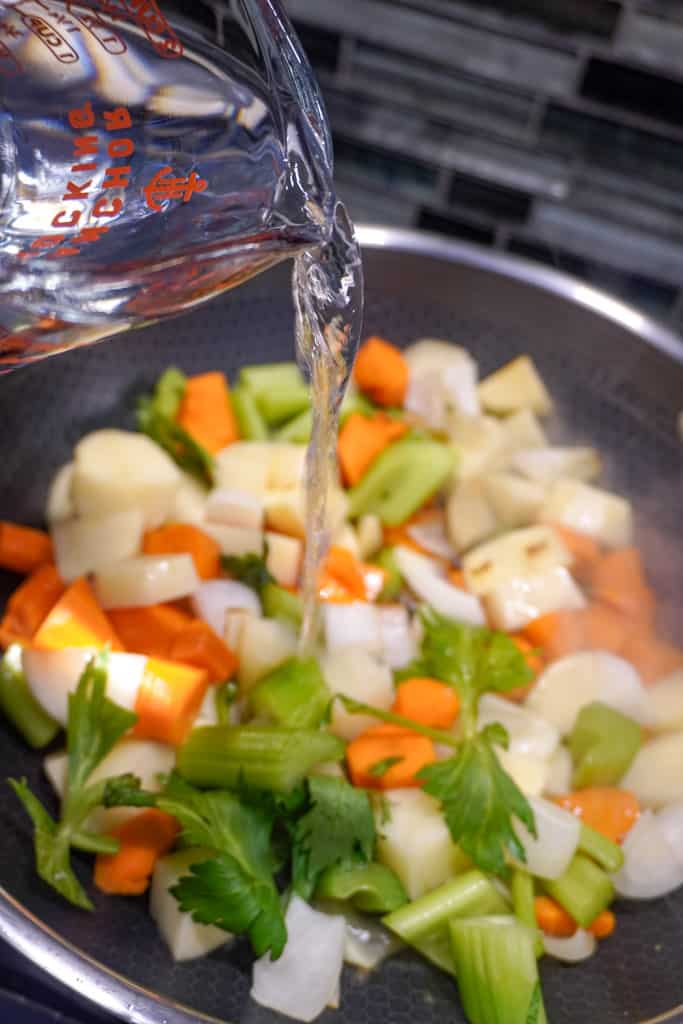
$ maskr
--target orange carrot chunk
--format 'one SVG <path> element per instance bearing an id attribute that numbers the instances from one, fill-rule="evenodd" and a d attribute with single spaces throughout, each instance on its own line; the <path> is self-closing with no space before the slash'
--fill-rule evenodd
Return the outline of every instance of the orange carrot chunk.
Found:
<path id="1" fill-rule="evenodd" d="M 349 744 L 346 751 L 347 764 L 353 785 L 366 788 L 387 789 L 421 786 L 421 782 L 415 777 L 421 768 L 434 762 L 436 758 L 433 742 L 428 738 L 392 725 L 380 725 L 367 730 Z"/>
<path id="2" fill-rule="evenodd" d="M 601 556 L 601 549 L 598 543 L 589 536 L 559 524 L 553 524 L 555 531 L 559 534 L 560 538 L 572 555 L 572 572 L 579 580 L 584 581 L 590 577 L 594 566 Z"/>
<path id="3" fill-rule="evenodd" d="M 645 579 L 640 553 L 633 546 L 610 551 L 597 560 L 593 566 L 590 580 L 593 594 L 596 599 L 641 622 L 652 623 L 656 606 L 655 596 Z"/>
<path id="4" fill-rule="evenodd" d="M 197 619 L 188 623 L 172 640 L 169 652 L 171 660 L 181 662 L 206 671 L 209 683 L 222 682 L 231 679 L 237 668 L 237 658 L 231 649 L 206 622 Z"/>
<path id="5" fill-rule="evenodd" d="M 55 566 L 47 563 L 34 571 L 13 593 L 8 600 L 3 618 L 0 624 L 0 647 L 7 647 L 12 643 L 29 644 L 49 612 L 65 591 L 65 586 Z"/>
<path id="6" fill-rule="evenodd" d="M 358 413 L 352 413 L 346 420 L 339 433 L 338 446 L 338 457 L 343 479 L 346 486 L 353 486 L 362 478 L 372 463 L 389 445 L 407 432 L 409 424 L 392 418 L 385 413 L 379 412 L 370 417 Z"/>
<path id="7" fill-rule="evenodd" d="M 615 931 L 616 925 L 616 918 L 614 913 L 608 909 L 600 913 L 589 927 L 588 930 L 593 936 L 599 940 L 607 938 Z"/>
<path id="8" fill-rule="evenodd" d="M 23 574 L 27 574 L 53 559 L 53 552 L 52 543 L 47 533 L 43 531 L 6 521 L 0 521 L 0 568 Z"/>
<path id="9" fill-rule="evenodd" d="M 587 825 L 616 843 L 621 842 L 635 823 L 640 813 L 639 803 L 633 793 L 613 787 L 589 787 L 555 799 L 556 803 L 577 816 Z"/>
<path id="10" fill-rule="evenodd" d="M 122 651 L 124 648 L 109 619 L 98 603 L 93 591 L 85 578 L 80 578 L 72 583 L 64 592 L 49 612 L 33 638 L 32 645 L 40 649 L 60 649 L 66 647 L 100 647 L 108 644 L 113 650 Z"/>
<path id="11" fill-rule="evenodd" d="M 545 661 L 550 661 L 584 648 L 585 642 L 585 636 L 583 618 L 574 611 L 558 611 L 545 614 L 531 621 L 523 630 L 523 637 L 535 648 L 539 648 Z"/>
<path id="12" fill-rule="evenodd" d="M 457 694 L 453 688 L 435 679 L 427 677 L 415 677 L 403 681 L 399 684 L 393 708 L 394 712 L 421 724 L 436 728 L 448 729 L 452 726 L 459 712 L 459 700 Z"/>
<path id="13" fill-rule="evenodd" d="M 404 402 L 409 380 L 409 370 L 407 362 L 398 348 L 382 338 L 374 336 L 367 339 L 360 348 L 355 362 L 354 375 L 358 388 L 380 406 L 402 406 Z"/>
<path id="14" fill-rule="evenodd" d="M 387 574 L 381 567 L 362 562 L 355 558 L 351 552 L 339 546 L 333 545 L 329 550 L 319 575 L 319 596 L 322 601 L 341 603 L 353 601 L 374 601 L 379 596 L 386 582 Z"/>
<path id="15" fill-rule="evenodd" d="M 115 609 L 108 612 L 110 620 L 126 650 L 162 659 L 172 659 L 171 646 L 177 635 L 193 621 L 191 616 L 171 604 L 157 604 L 152 606 Z"/>
<path id="16" fill-rule="evenodd" d="M 104 893 L 122 895 L 137 895 L 146 892 L 157 860 L 172 849 L 179 831 L 178 821 L 168 813 L 152 808 L 136 814 L 111 833 L 121 843 L 117 853 L 110 855 L 101 854 L 96 857 L 94 873 L 94 884 Z"/>
<path id="17" fill-rule="evenodd" d="M 143 541 L 143 550 L 145 554 L 153 555 L 176 554 L 191 554 L 198 574 L 201 579 L 211 579 L 220 576 L 220 547 L 214 539 L 193 524 L 174 524 L 165 525 L 147 532 Z"/>
<path id="18" fill-rule="evenodd" d="M 206 670 L 175 662 L 150 658 L 147 663 L 143 679 L 138 691 L 135 707 L 138 720 L 134 728 L 134 735 L 141 739 L 149 739 L 177 747 L 183 742 L 190 730 L 204 698 L 208 684 L 208 675 Z"/>
<path id="19" fill-rule="evenodd" d="M 213 455 L 228 445 L 239 439 L 239 431 L 236 418 L 231 403 L 227 379 L 222 372 L 210 372 L 189 378 L 177 415 L 177 422 L 201 445 Z"/>
<path id="20" fill-rule="evenodd" d="M 577 923 L 559 903 L 547 896 L 536 896 L 534 900 L 534 907 L 537 924 L 541 931 L 550 936 L 562 938 L 569 938 L 577 931 Z"/>
<path id="21" fill-rule="evenodd" d="M 582 622 L 584 634 L 584 645 L 586 649 L 597 650 L 603 650 L 616 654 L 620 654 L 622 650 L 631 625 L 628 620 L 621 612 L 611 606 L 595 603 L 577 613 L 577 621 Z"/>

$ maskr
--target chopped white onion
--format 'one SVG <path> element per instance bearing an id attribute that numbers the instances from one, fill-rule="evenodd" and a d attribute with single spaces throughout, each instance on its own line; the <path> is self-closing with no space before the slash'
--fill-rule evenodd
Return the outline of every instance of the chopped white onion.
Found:
<path id="1" fill-rule="evenodd" d="M 555 959 L 569 963 L 576 963 L 584 960 L 593 955 L 596 950 L 597 942 L 594 936 L 584 929 L 578 928 L 572 937 L 560 938 L 542 934 L 542 939 L 545 952 Z"/>
<path id="2" fill-rule="evenodd" d="M 629 831 L 623 843 L 624 863 L 619 872 L 612 876 L 616 891 L 623 897 L 633 899 L 654 899 L 667 895 L 683 884 L 683 861 L 667 840 L 667 827 L 661 823 L 653 812 L 645 810 Z"/>
<path id="3" fill-rule="evenodd" d="M 536 714 L 528 708 L 487 692 L 481 697 L 478 707 L 478 725 L 480 729 L 489 724 L 499 722 L 505 727 L 509 738 L 509 750 L 514 753 L 526 754 L 541 758 L 548 758 L 552 756 L 560 740 L 560 735 L 557 726 Z"/>
<path id="4" fill-rule="evenodd" d="M 242 609 L 258 616 L 261 612 L 260 602 L 254 591 L 243 583 L 231 580 L 210 580 L 202 582 L 192 597 L 192 606 L 196 615 L 206 621 L 219 636 L 224 636 L 226 623 L 226 611 L 236 609 Z"/>
<path id="5" fill-rule="evenodd" d="M 285 919 L 288 937 L 284 951 L 278 960 L 272 961 L 268 953 L 256 961 L 253 968 L 253 985 L 250 996 L 258 1003 L 292 1018 L 306 1022 L 313 1021 L 334 998 L 342 971 L 345 939 L 345 925 L 343 916 L 330 916 L 314 910 L 295 894 L 290 902 Z"/>
<path id="6" fill-rule="evenodd" d="M 559 878 L 567 868 L 578 847 L 581 824 L 577 817 L 547 800 L 529 795 L 529 802 L 533 811 L 538 835 L 534 838 L 520 822 L 515 821 L 514 828 L 525 850 L 526 856 L 526 867 L 530 873 L 542 878 L 553 879 Z"/>
<path id="7" fill-rule="evenodd" d="M 22 655 L 22 667 L 32 694 L 41 706 L 60 724 L 66 725 L 68 714 L 68 695 L 76 690 L 80 676 L 95 653 L 94 649 L 82 648 L 65 648 L 58 650 L 43 650 L 24 648 Z M 107 674 L 107 696 L 118 705 L 130 711 L 134 711 L 138 690 L 144 675 L 147 659 L 144 655 L 116 652 L 111 652 L 108 657 Z"/>
<path id="8" fill-rule="evenodd" d="M 643 745 L 637 753 L 628 770 L 620 782 L 621 787 L 634 793 L 641 806 L 657 808 L 683 799 L 683 731 L 659 735 Z"/>
<path id="9" fill-rule="evenodd" d="M 349 647 L 361 648 L 371 653 L 380 654 L 383 646 L 378 610 L 375 606 L 365 602 L 329 603 L 324 605 L 323 612 L 327 650 L 333 651 Z"/>
<path id="10" fill-rule="evenodd" d="M 104 569 L 95 575 L 94 584 L 97 597 L 104 610 L 126 607 L 147 606 L 174 600 L 191 595 L 198 589 L 200 582 L 192 556 L 188 554 L 169 555 L 145 555 L 121 561 Z"/>
<path id="11" fill-rule="evenodd" d="M 381 635 L 383 660 L 391 669 L 399 669 L 404 667 L 412 661 L 417 655 L 417 645 L 407 607 L 400 605 L 377 606 L 380 635 Z"/>
<path id="12" fill-rule="evenodd" d="M 665 838 L 671 847 L 679 864 L 683 865 L 683 801 L 663 807 L 657 812 L 655 816 Z"/>
<path id="13" fill-rule="evenodd" d="M 366 970 L 370 970 L 376 967 L 400 948 L 401 944 L 386 928 L 373 918 L 344 910 L 345 934 L 344 957 L 345 962 Z"/>
<path id="14" fill-rule="evenodd" d="M 61 578 L 69 583 L 79 577 L 137 555 L 140 549 L 143 535 L 144 519 L 142 509 L 130 508 L 84 518 L 70 519 L 53 524 L 50 531 L 54 547 L 55 559 Z"/>
<path id="15" fill-rule="evenodd" d="M 528 796 L 540 796 L 546 788 L 549 775 L 549 759 L 497 748 L 497 756 L 503 769 L 513 780 L 521 791 Z"/>
<path id="16" fill-rule="evenodd" d="M 440 516 L 435 516 L 428 520 L 408 527 L 407 531 L 410 537 L 422 547 L 433 555 L 450 560 L 455 557 L 455 552 L 447 537 L 444 518 Z"/>
<path id="17" fill-rule="evenodd" d="M 683 669 L 678 669 L 670 675 L 660 680 L 648 689 L 653 715 L 653 726 L 656 731 L 666 732 L 683 730 Z"/>
<path id="18" fill-rule="evenodd" d="M 236 489 L 218 488 L 209 493 L 206 505 L 206 517 L 209 521 L 243 528 L 261 530 L 263 523 L 264 508 L 262 497 L 249 492 Z"/>
<path id="19" fill-rule="evenodd" d="M 586 481 L 593 479 L 599 474 L 601 467 L 600 457 L 594 448 L 583 446 L 575 447 L 555 447 L 524 449 L 516 451 L 511 458 L 511 465 L 523 475 L 538 483 L 549 484 L 560 478 L 565 477 Z"/>
<path id="20" fill-rule="evenodd" d="M 355 647 L 347 647 L 328 652 L 321 658 L 321 667 L 326 685 L 332 695 L 341 694 L 383 710 L 389 710 L 393 703 L 395 694 L 392 673 L 388 666 L 364 649 Z M 353 714 L 345 710 L 340 701 L 334 701 L 332 709 L 331 731 L 345 740 L 352 740 L 367 728 L 376 724 L 376 719 L 369 716 Z"/>
<path id="21" fill-rule="evenodd" d="M 585 608 L 586 600 L 581 589 L 565 567 L 557 566 L 541 573 L 520 575 L 500 584 L 488 593 L 484 600 L 490 622 L 495 628 L 506 631 L 516 631 L 523 628 L 533 619 L 553 611 Z"/>
<path id="22" fill-rule="evenodd" d="M 517 579 L 541 575 L 552 569 L 571 566 L 572 555 L 555 530 L 548 526 L 532 526 L 511 531 L 480 544 L 463 557 L 463 570 L 468 589 L 479 596 L 485 596 L 501 585 Z"/>
<path id="23" fill-rule="evenodd" d="M 554 796 L 565 795 L 571 791 L 572 786 L 573 764 L 569 751 L 564 745 L 559 745 L 549 760 L 549 769 L 544 791 L 547 795 Z"/>
<path id="24" fill-rule="evenodd" d="M 477 597 L 449 583 L 438 575 L 438 566 L 429 558 L 421 555 L 405 547 L 400 546 L 394 549 L 395 559 L 400 572 L 413 592 L 436 611 L 450 619 L 475 625 L 484 625 L 486 621 L 481 604 Z"/>

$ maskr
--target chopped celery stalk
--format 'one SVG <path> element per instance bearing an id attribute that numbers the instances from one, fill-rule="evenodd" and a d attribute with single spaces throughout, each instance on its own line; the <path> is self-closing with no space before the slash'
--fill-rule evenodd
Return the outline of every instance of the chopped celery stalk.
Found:
<path id="1" fill-rule="evenodd" d="M 194 729 L 177 753 L 176 767 L 179 774 L 189 782 L 200 787 L 235 788 L 242 781 L 250 786 L 287 793 L 318 764 L 343 759 L 345 744 L 328 732 L 263 725 L 230 726 L 216 725 Z"/>
<path id="2" fill-rule="evenodd" d="M 511 916 L 491 916 L 452 920 L 449 924 L 451 943 L 461 1001 L 470 1024 L 548 1024 L 540 989 L 540 983 L 535 953 L 535 931 Z"/>
<path id="3" fill-rule="evenodd" d="M 264 615 L 268 618 L 279 619 L 297 626 L 301 624 L 303 617 L 303 609 L 300 597 L 275 583 L 265 583 L 261 592 L 261 598 Z"/>
<path id="4" fill-rule="evenodd" d="M 576 854 L 564 874 L 557 879 L 552 880 L 542 880 L 541 884 L 547 893 L 560 904 L 581 927 L 588 928 L 599 914 L 607 908 L 615 897 L 614 887 L 608 875 L 588 857 L 582 854 Z"/>
<path id="5" fill-rule="evenodd" d="M 348 492 L 349 503 L 348 512 L 350 519 L 367 514 L 376 514 L 385 525 L 396 526 L 406 521 L 443 485 L 452 473 L 456 460 L 455 448 L 433 441 L 401 440 L 391 445 L 377 457 L 357 485 Z"/>
<path id="6" fill-rule="evenodd" d="M 118 852 L 120 847 L 120 843 L 118 839 L 111 835 L 93 833 L 88 831 L 78 831 L 71 837 L 71 846 L 83 852 L 99 854 L 112 855 Z"/>
<path id="7" fill-rule="evenodd" d="M 374 862 L 369 864 L 349 867 L 339 865 L 327 868 L 320 877 L 315 892 L 316 898 L 320 899 L 340 901 L 350 901 L 355 908 L 363 912 L 385 914 L 395 910 L 407 903 L 408 899 L 406 892 L 399 878 L 386 866 Z"/>
<path id="8" fill-rule="evenodd" d="M 569 749 L 574 763 L 573 784 L 575 788 L 615 785 L 623 777 L 641 746 L 641 729 L 639 724 L 613 708 L 599 702 L 595 702 L 581 708 L 569 738 Z"/>
<path id="9" fill-rule="evenodd" d="M 248 366 L 240 370 L 239 384 L 249 390 L 257 397 L 272 390 L 294 388 L 306 386 L 303 377 L 296 363 L 292 362 L 278 363 Z"/>
<path id="10" fill-rule="evenodd" d="M 624 856 L 622 848 L 597 831 L 582 823 L 580 833 L 578 850 L 595 860 L 599 866 L 609 873 L 615 873 L 620 870 L 624 862 Z"/>
<path id="11" fill-rule="evenodd" d="M 384 547 L 373 560 L 373 563 L 381 567 L 387 574 L 386 581 L 382 590 L 378 598 L 379 602 L 389 602 L 394 600 L 399 594 L 403 587 L 403 579 L 396 563 L 393 548 Z"/>
<path id="12" fill-rule="evenodd" d="M 187 385 L 187 376 L 177 368 L 169 367 L 159 378 L 155 387 L 154 399 L 157 412 L 170 419 L 175 419 L 179 407 Z"/>
<path id="13" fill-rule="evenodd" d="M 505 913 L 510 909 L 504 898 L 487 876 L 477 869 L 472 869 L 383 918 L 384 925 L 405 942 L 412 946 L 447 973 L 454 974 L 455 970 L 448 935 L 448 923 L 452 918 L 486 914 Z"/>
<path id="14" fill-rule="evenodd" d="M 13 643 L 9 648 L 0 662 L 0 710 L 33 749 L 45 748 L 55 737 L 62 727 L 42 707 L 35 698 L 29 688 L 24 674 L 21 668 L 21 647 Z"/>
<path id="15" fill-rule="evenodd" d="M 253 393 L 243 386 L 239 386 L 231 391 L 231 404 L 238 422 L 240 435 L 242 439 L 250 441 L 258 441 L 267 440 L 269 435 L 267 425 L 260 412 Z"/>
<path id="16" fill-rule="evenodd" d="M 270 426 L 277 426 L 297 415 L 310 407 L 310 400 L 308 388 L 302 384 L 294 386 L 278 386 L 272 389 L 256 395 L 256 401 L 259 409 L 266 423 Z"/>
<path id="17" fill-rule="evenodd" d="M 216 717 L 219 724 L 226 725 L 230 724 L 231 720 L 230 711 L 239 694 L 239 688 L 235 682 L 230 681 L 215 686 L 214 691 L 214 704 L 216 712 Z"/>
<path id="18" fill-rule="evenodd" d="M 536 932 L 536 937 L 534 948 L 537 956 L 542 955 L 544 948 L 537 926 L 534 901 L 535 889 L 533 878 L 529 873 L 521 869 L 516 869 L 513 873 L 511 883 L 511 892 L 515 917 Z"/>
<path id="19" fill-rule="evenodd" d="M 294 729 L 313 729 L 322 722 L 329 706 L 331 695 L 325 684 L 321 670 L 316 659 L 311 657 L 303 658 L 294 657 L 286 661 L 256 684 L 249 693 L 250 703 L 255 716 L 269 718 L 279 725 Z"/>
<path id="20" fill-rule="evenodd" d="M 306 409 L 279 428 L 275 435 L 277 441 L 299 444 L 308 444 L 311 435 L 313 414 L 311 409 Z"/>

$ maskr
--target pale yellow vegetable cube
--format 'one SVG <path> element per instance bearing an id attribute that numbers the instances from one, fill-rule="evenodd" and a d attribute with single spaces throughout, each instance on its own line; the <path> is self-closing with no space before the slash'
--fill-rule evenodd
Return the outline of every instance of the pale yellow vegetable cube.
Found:
<path id="1" fill-rule="evenodd" d="M 626 499 L 601 489 L 573 479 L 559 479 L 550 486 L 545 500 L 539 511 L 539 521 L 558 524 L 591 536 L 599 542 L 609 547 L 629 546 L 633 539 L 633 517 L 631 505 Z"/>
<path id="2" fill-rule="evenodd" d="M 464 556 L 462 565 L 468 589 L 475 594 L 484 595 L 512 579 L 532 575 L 541 574 L 550 569 L 571 564 L 572 556 L 554 529 L 544 526 L 534 526 L 515 530 L 479 545 Z"/>
<path id="3" fill-rule="evenodd" d="M 104 609 L 127 607 L 144 606 L 176 600 L 190 595 L 199 588 L 200 582 L 192 556 L 187 554 L 161 556 L 149 555 L 123 560 L 96 573 L 94 582 L 97 598 Z"/>
<path id="4" fill-rule="evenodd" d="M 182 877 L 187 875 L 192 864 L 211 857 L 211 851 L 203 851 L 196 849 L 186 849 L 160 858 L 155 865 L 149 894 L 149 911 L 174 960 L 178 962 L 191 960 L 208 954 L 233 940 L 231 934 L 212 925 L 203 925 L 194 921 L 191 914 L 182 911 L 178 902 L 170 891 Z"/>
<path id="5" fill-rule="evenodd" d="M 511 452 L 521 449 L 533 449 L 546 447 L 548 443 L 545 433 L 535 413 L 529 408 L 523 408 L 508 416 L 500 421 L 505 435 L 507 449 Z"/>
<path id="6" fill-rule="evenodd" d="M 479 396 L 485 410 L 500 415 L 514 412 L 527 407 L 541 416 L 549 414 L 552 409 L 552 400 L 530 356 L 524 355 L 515 359 L 486 378 L 479 386 Z"/>
<path id="7" fill-rule="evenodd" d="M 394 700 L 394 689 L 391 669 L 363 648 L 347 647 L 330 651 L 321 658 L 321 666 L 325 682 L 331 694 L 342 694 L 382 710 L 390 710 Z M 351 740 L 377 721 L 368 716 L 352 714 L 345 709 L 339 701 L 335 701 L 332 708 L 331 731 L 345 740 Z"/>
<path id="8" fill-rule="evenodd" d="M 567 569 L 561 565 L 537 574 L 529 574 L 508 579 L 487 592 L 484 601 L 490 623 L 494 628 L 506 631 L 515 631 L 523 628 L 533 619 L 553 611 L 579 609 L 587 606 L 586 598 Z"/>
<path id="9" fill-rule="evenodd" d="M 98 571 L 112 564 L 137 555 L 141 547 L 144 525 L 144 517 L 141 509 L 132 508 L 105 514 L 55 523 L 50 530 L 54 548 L 55 560 L 62 579 L 69 582 L 89 573 Z"/>
<path id="10" fill-rule="evenodd" d="M 301 567 L 303 552 L 303 543 L 298 539 L 280 534 L 267 532 L 265 538 L 267 549 L 266 565 L 271 574 L 280 585 L 288 587 L 296 585 Z"/>
<path id="11" fill-rule="evenodd" d="M 481 481 L 477 479 L 466 479 L 459 483 L 448 498 L 446 517 L 448 536 L 458 554 L 463 552 L 494 534 L 498 528 L 498 520 Z"/>
<path id="12" fill-rule="evenodd" d="M 49 488 L 46 506 L 46 520 L 51 524 L 59 523 L 74 517 L 76 513 L 72 493 L 72 484 L 74 463 L 70 462 L 59 468 L 53 477 Z"/>
<path id="13" fill-rule="evenodd" d="M 286 660 L 296 654 L 297 642 L 295 631 L 288 625 L 277 620 L 259 618 L 247 613 L 242 619 L 237 651 L 239 660 L 238 679 L 242 688 L 247 689 Z"/>
<path id="14" fill-rule="evenodd" d="M 526 480 L 510 472 L 497 472 L 484 477 L 482 481 L 483 489 L 501 527 L 511 529 L 528 526 L 535 522 L 540 508 L 545 498 L 545 489 L 542 485 L 530 480 Z"/>

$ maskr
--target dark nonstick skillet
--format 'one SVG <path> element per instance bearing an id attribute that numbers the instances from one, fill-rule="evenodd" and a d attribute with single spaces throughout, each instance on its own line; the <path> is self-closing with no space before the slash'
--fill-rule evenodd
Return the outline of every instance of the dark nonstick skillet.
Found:
<path id="1" fill-rule="evenodd" d="M 660 597 L 665 627 L 680 644 L 683 632 L 683 446 L 676 424 L 683 402 L 683 342 L 634 311 L 572 279 L 489 251 L 408 232 L 364 229 L 367 288 L 366 333 L 380 333 L 401 344 L 423 335 L 450 339 L 471 349 L 485 373 L 518 353 L 532 354 L 559 406 L 553 435 L 596 444 L 606 460 L 606 483 L 635 502 L 639 543 Z M 172 362 L 192 373 L 222 366 L 232 373 L 243 363 L 292 358 L 292 320 L 288 267 L 282 267 L 181 318 L 43 363 L 0 379 L 0 517 L 39 525 L 49 479 L 83 433 L 99 426 L 133 427 L 134 399 Z M 96 914 L 81 913 L 61 903 L 34 875 L 28 823 L 3 778 L 23 774 L 48 802 L 50 798 L 39 760 L 0 722 L 0 914 L 0 936 L 92 1004 L 133 1024 L 185 1024 L 204 1019 L 263 1024 L 281 1019 L 249 1002 L 251 956 L 244 943 L 189 964 L 173 965 L 146 911 L 144 898 L 109 899 L 93 892 Z M 548 1014 L 553 1024 L 618 1024 L 683 1018 L 683 891 L 667 899 L 618 907 L 618 931 L 589 962 L 570 968 L 545 959 L 541 970 Z M 325 1013 L 325 1024 L 435 1024 L 464 1021 L 451 980 L 406 952 L 368 976 L 346 969 L 341 1010 Z M 17 580 L 0 573 L 0 606 Z M 88 883 L 88 859 L 76 857 L 79 874 Z"/>

